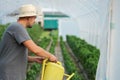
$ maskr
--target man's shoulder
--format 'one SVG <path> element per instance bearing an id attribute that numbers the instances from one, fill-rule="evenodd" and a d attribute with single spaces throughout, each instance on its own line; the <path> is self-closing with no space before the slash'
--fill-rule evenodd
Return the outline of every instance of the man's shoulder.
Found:
<path id="1" fill-rule="evenodd" d="M 11 27 L 21 27 L 22 25 L 17 22 L 13 22 L 15 23 L 12 23 L 8 26 Z"/>
<path id="2" fill-rule="evenodd" d="M 12 30 L 21 29 L 23 28 L 22 25 L 16 22 L 12 23 L 11 23 L 8 28 L 8 30 Z"/>

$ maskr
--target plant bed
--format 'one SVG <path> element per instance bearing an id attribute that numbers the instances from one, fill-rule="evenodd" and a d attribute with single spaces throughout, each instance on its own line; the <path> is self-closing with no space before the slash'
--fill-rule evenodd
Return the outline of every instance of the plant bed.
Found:
<path id="1" fill-rule="evenodd" d="M 75 75 L 70 79 L 73 80 L 84 80 L 83 76 L 81 75 L 83 74 L 79 74 L 78 71 L 78 70 L 75 64 L 71 58 L 71 57 L 68 52 L 65 46 L 65 44 L 62 39 L 61 37 L 60 40 L 60 44 L 63 55 L 65 67 L 67 73 L 70 74 L 75 73 Z"/>
<path id="2" fill-rule="evenodd" d="M 100 53 L 99 49 L 96 48 L 96 47 L 89 44 L 84 40 L 74 36 L 67 36 L 67 42 L 75 55 L 78 59 L 80 61 L 81 61 L 82 64 L 84 68 L 88 75 L 89 80 L 95 80 L 95 76 L 98 62 Z"/>

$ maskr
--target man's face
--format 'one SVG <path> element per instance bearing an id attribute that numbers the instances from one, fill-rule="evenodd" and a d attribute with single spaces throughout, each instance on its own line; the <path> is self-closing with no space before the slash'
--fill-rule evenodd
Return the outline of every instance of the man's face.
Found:
<path id="1" fill-rule="evenodd" d="M 32 27 L 35 22 L 36 16 L 31 16 L 33 17 L 29 17 L 28 20 L 27 28 L 32 28 Z"/>

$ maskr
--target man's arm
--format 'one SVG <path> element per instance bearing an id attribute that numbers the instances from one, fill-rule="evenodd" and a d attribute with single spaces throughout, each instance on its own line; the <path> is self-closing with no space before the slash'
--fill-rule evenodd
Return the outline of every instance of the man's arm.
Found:
<path id="1" fill-rule="evenodd" d="M 53 55 L 46 51 L 42 48 L 38 46 L 31 40 L 26 40 L 28 41 L 24 41 L 23 43 L 25 47 L 26 47 L 32 52 L 36 55 L 38 56 L 47 58 L 51 61 L 55 61 L 56 63 L 57 59 L 57 58 Z"/>

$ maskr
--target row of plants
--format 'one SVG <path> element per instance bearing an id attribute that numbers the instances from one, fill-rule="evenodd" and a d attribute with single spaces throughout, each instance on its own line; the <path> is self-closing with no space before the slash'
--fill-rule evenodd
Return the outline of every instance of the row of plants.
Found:
<path id="1" fill-rule="evenodd" d="M 58 30 L 54 30 L 50 32 L 50 37 L 51 35 L 52 42 L 49 52 L 52 52 L 50 53 L 55 54 L 55 46 L 57 45 L 58 35 Z"/>
<path id="2" fill-rule="evenodd" d="M 83 76 L 81 75 L 83 74 L 79 74 L 78 71 L 77 66 L 76 68 L 75 64 L 71 58 L 65 46 L 65 42 L 64 44 L 62 37 L 60 37 L 60 44 L 63 56 L 64 60 L 65 68 L 68 74 L 75 73 L 75 75 L 70 79 L 73 80 L 84 80 Z"/>
<path id="3" fill-rule="evenodd" d="M 78 59 L 82 64 L 84 68 L 88 75 L 88 78 L 91 80 L 95 80 L 95 76 L 98 62 L 100 53 L 99 49 L 96 48 L 96 47 L 89 44 L 84 40 L 79 38 L 75 36 L 66 35 L 68 36 L 66 36 L 67 38 L 67 42 L 74 53 Z"/>
<path id="4" fill-rule="evenodd" d="M 32 63 L 30 68 L 28 69 L 27 70 L 26 76 L 26 80 L 36 80 L 36 78 L 38 75 L 40 71 L 41 65 L 37 63 Z M 30 65 L 31 64 L 28 64 L 28 68 Z"/>

